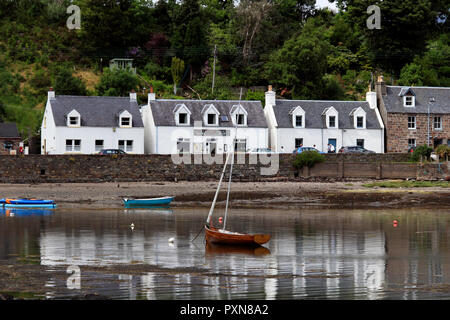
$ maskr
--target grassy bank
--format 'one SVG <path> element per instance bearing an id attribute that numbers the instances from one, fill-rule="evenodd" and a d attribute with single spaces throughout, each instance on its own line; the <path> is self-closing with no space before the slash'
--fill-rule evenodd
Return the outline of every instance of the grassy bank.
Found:
<path id="1" fill-rule="evenodd" d="M 448 181 L 408 181 L 404 180 L 406 181 L 389 181 L 375 182 L 363 184 L 364 187 L 371 188 L 379 187 L 384 188 L 414 188 L 433 187 L 437 187 L 446 188 L 450 187 L 450 182 Z"/>

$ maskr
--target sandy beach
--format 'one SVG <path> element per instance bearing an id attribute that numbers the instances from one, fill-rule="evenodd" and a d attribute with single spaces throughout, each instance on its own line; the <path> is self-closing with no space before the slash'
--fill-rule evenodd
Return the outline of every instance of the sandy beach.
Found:
<path id="1" fill-rule="evenodd" d="M 362 186 L 372 181 L 363 181 L 328 182 L 237 182 L 232 184 L 231 199 L 233 206 L 237 207 L 295 208 L 302 207 L 323 208 L 360 208 L 371 207 L 394 208 L 414 206 L 429 207 L 450 207 L 450 188 L 431 187 L 415 188 L 369 188 Z M 131 182 L 109 183 L 59 183 L 37 184 L 0 184 L 0 197 L 21 197 L 47 199 L 52 199 L 56 201 L 60 208 L 90 207 L 97 208 L 119 208 L 123 206 L 122 198 L 142 197 L 175 196 L 172 206 L 191 207 L 210 207 L 218 182 L 191 182 L 187 181 L 173 182 L 160 182 Z M 217 206 L 223 206 L 226 195 L 226 184 L 222 186 Z"/>

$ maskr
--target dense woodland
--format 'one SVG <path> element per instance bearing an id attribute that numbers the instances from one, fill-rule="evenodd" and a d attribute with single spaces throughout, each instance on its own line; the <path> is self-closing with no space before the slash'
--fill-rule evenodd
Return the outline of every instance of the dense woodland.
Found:
<path id="1" fill-rule="evenodd" d="M 334 0 L 339 8 L 338 13 L 316 8 L 314 0 L 105 0 L 0 0 L 0 121 L 15 121 L 24 135 L 38 132 L 49 86 L 53 87 L 57 94 L 126 96 L 133 89 L 138 92 L 141 102 L 145 102 L 146 93 L 151 85 L 160 98 L 238 99 L 240 87 L 245 88 L 242 99 L 264 100 L 264 86 L 273 85 L 279 97 L 290 99 L 316 99 L 361 100 L 371 81 L 377 74 L 383 74 L 387 84 L 441 86 L 450 86 L 450 39 L 448 15 L 450 7 L 450 0 Z M 109 71 L 108 66 L 111 58 L 133 58 L 138 74 L 125 71 Z M 69 30 L 65 24 L 70 15 L 66 11 L 70 3 L 81 7 L 81 30 Z M 370 16 L 366 8 L 375 4 L 381 8 L 381 29 L 368 29 L 366 22 Z"/>

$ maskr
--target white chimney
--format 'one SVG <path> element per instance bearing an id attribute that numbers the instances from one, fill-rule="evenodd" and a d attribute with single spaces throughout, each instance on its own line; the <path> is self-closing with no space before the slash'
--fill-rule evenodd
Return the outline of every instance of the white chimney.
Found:
<path id="1" fill-rule="evenodd" d="M 55 98 L 55 91 L 54 93 L 53 88 L 50 88 L 48 92 L 48 99 L 50 100 L 54 100 Z"/>
<path id="2" fill-rule="evenodd" d="M 137 101 L 137 94 L 133 89 L 132 92 L 130 94 L 130 101 Z"/>
<path id="3" fill-rule="evenodd" d="M 268 106 L 268 105 L 273 106 L 275 105 L 275 93 L 276 92 L 272 91 L 272 86 L 270 85 L 268 86 L 268 90 L 265 94 L 265 105 Z"/>
<path id="4" fill-rule="evenodd" d="M 368 102 L 371 109 L 376 109 L 377 107 L 377 93 L 372 91 L 368 91 L 366 94 L 366 101 Z"/>

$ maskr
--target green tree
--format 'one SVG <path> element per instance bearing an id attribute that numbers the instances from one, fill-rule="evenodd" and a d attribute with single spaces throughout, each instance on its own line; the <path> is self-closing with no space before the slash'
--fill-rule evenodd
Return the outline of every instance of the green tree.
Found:
<path id="1" fill-rule="evenodd" d="M 101 77 L 99 82 L 96 88 L 99 95 L 104 96 L 126 96 L 133 90 L 137 90 L 139 82 L 138 78 L 132 73 L 126 70 L 115 69 L 112 71 L 107 68 Z"/>
<path id="2" fill-rule="evenodd" d="M 87 91 L 85 83 L 81 79 L 74 77 L 69 69 L 65 68 L 60 68 L 57 72 L 54 81 L 54 88 L 57 93 L 63 95 L 78 95 L 82 96 L 87 95 Z"/>
<path id="3" fill-rule="evenodd" d="M 300 34 L 288 40 L 284 43 L 283 47 L 272 54 L 266 66 L 266 73 L 268 81 L 280 87 L 286 87 L 292 90 L 292 94 L 293 98 L 302 98 L 306 99 L 317 98 L 321 95 L 320 90 L 323 78 L 327 70 L 327 56 L 331 49 L 329 42 L 324 37 L 325 28 L 317 25 L 315 19 L 309 19 Z"/>
<path id="4" fill-rule="evenodd" d="M 171 71 L 173 82 L 173 86 L 174 94 L 176 94 L 177 90 L 177 86 L 181 80 L 185 67 L 184 61 L 176 57 L 172 57 Z"/>

